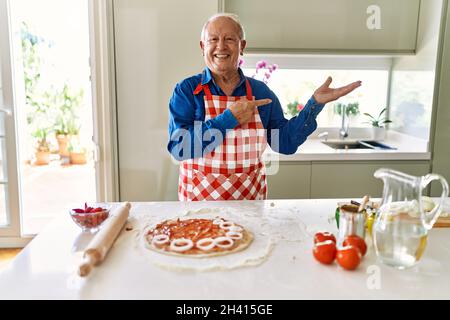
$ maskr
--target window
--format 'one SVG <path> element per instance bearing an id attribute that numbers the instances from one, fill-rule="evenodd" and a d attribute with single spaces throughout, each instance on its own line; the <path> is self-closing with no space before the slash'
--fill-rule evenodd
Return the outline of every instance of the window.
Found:
<path id="1" fill-rule="evenodd" d="M 270 74 L 267 84 L 279 99 L 287 118 L 293 117 L 288 113 L 287 105 L 296 101 L 304 105 L 316 90 L 330 75 L 334 79 L 330 87 L 339 87 L 358 80 L 362 80 L 362 86 L 346 96 L 341 98 L 337 101 L 329 103 L 317 117 L 318 127 L 339 127 L 342 119 L 335 112 L 335 103 L 349 104 L 355 102 L 359 102 L 359 114 L 350 118 L 350 125 L 354 127 L 366 127 L 371 125 L 364 123 L 368 118 L 362 113 L 369 113 L 376 116 L 388 105 L 388 90 L 391 61 L 390 57 L 328 56 L 271 56 L 251 55 L 245 57 L 242 67 L 245 75 L 250 77 L 256 74 L 255 78 L 262 80 L 264 75 L 261 69 L 256 73 L 256 63 L 262 60 L 266 61 L 268 65 L 277 64 L 278 68 Z"/>

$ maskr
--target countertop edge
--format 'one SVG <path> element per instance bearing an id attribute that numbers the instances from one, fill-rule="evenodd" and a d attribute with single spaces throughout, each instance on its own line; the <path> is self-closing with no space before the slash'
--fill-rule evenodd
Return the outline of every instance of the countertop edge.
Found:
<path id="1" fill-rule="evenodd" d="M 321 153 L 310 153 L 306 154 L 298 153 L 290 155 L 278 154 L 271 152 L 270 156 L 267 154 L 263 156 L 264 161 L 268 162 L 277 161 L 283 162 L 302 161 L 354 161 L 363 160 L 367 161 L 388 160 L 408 160 L 412 161 L 417 160 L 431 160 L 431 152 L 416 152 L 418 153 L 410 152 L 395 152 L 391 153 L 387 152 L 373 153 L 340 153 L 327 154 Z"/>

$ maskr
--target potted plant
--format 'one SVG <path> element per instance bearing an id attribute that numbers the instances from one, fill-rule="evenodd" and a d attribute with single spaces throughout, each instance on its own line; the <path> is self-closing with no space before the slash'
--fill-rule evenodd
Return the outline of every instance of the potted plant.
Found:
<path id="1" fill-rule="evenodd" d="M 35 153 L 35 164 L 38 165 L 45 165 L 49 164 L 50 160 L 50 149 L 47 137 L 50 130 L 49 128 L 37 128 L 32 134 L 35 139 L 36 137 L 37 141 Z"/>
<path id="2" fill-rule="evenodd" d="M 53 94 L 52 104 L 57 108 L 57 114 L 55 118 L 54 129 L 59 148 L 59 153 L 60 157 L 70 157 L 68 146 L 71 136 L 78 135 L 80 127 L 77 123 L 78 118 L 76 114 L 76 111 L 80 104 L 83 94 L 82 90 L 76 93 L 70 92 L 68 85 L 65 83 L 63 89 Z"/>
<path id="3" fill-rule="evenodd" d="M 79 137 L 77 136 L 72 136 L 70 142 L 68 150 L 69 150 L 70 163 L 73 164 L 85 164 L 87 163 L 86 154 L 86 148 L 82 147 L 79 141 Z"/>
<path id="4" fill-rule="evenodd" d="M 80 127 L 76 122 L 74 118 L 70 119 L 65 119 L 62 117 L 58 117 L 54 126 L 55 135 L 57 140 L 58 144 L 59 153 L 60 157 L 69 157 L 70 153 L 68 149 L 70 140 L 73 136 L 78 136 Z"/>
<path id="5" fill-rule="evenodd" d="M 370 124 L 372 127 L 372 139 L 375 140 L 383 140 L 385 136 L 385 129 L 384 125 L 388 124 L 393 122 L 382 115 L 386 112 L 386 108 L 384 108 L 379 114 L 376 118 L 370 114 L 369 113 L 365 113 L 363 114 L 367 117 L 367 121 L 363 122 Z"/>
<path id="6" fill-rule="evenodd" d="M 56 121 L 54 129 L 56 138 L 58 145 L 58 150 L 60 157 L 68 157 L 69 155 L 68 147 L 69 141 L 70 138 L 69 133 L 65 126 L 64 121 L 61 117 L 58 117 Z"/>
<path id="7" fill-rule="evenodd" d="M 68 150 L 68 146 L 71 135 L 77 135 L 80 127 L 77 123 L 78 119 L 78 109 L 82 101 L 84 93 L 82 89 L 76 91 L 72 90 L 68 84 L 64 83 L 62 88 L 56 88 L 52 85 L 47 85 L 43 86 L 41 82 L 41 47 L 43 44 L 50 46 L 50 42 L 30 32 L 28 26 L 22 22 L 21 30 L 23 67 L 25 82 L 26 110 L 27 123 L 30 129 L 37 128 L 34 135 L 43 135 L 39 128 L 47 128 L 51 127 L 55 133 L 55 137 L 59 147 L 58 150 L 60 157 L 68 160 L 70 154 Z M 47 149 L 43 144 L 38 148 L 41 150 Z"/>

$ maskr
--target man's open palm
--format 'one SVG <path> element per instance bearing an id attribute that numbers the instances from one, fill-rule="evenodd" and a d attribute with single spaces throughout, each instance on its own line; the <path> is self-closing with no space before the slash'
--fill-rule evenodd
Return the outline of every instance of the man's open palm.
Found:
<path id="1" fill-rule="evenodd" d="M 342 87 L 338 88 L 331 88 L 328 86 L 332 83 L 332 78 L 328 77 L 324 84 L 317 89 L 314 93 L 314 98 L 318 103 L 323 104 L 336 100 L 341 97 L 349 93 L 360 86 L 361 86 L 361 81 L 357 81 Z"/>

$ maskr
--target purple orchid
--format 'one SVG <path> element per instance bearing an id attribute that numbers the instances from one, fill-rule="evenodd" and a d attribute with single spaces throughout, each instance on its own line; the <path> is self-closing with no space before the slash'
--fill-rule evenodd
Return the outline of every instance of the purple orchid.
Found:
<path id="1" fill-rule="evenodd" d="M 256 69 L 258 70 L 259 69 L 265 68 L 267 66 L 267 62 L 263 60 L 259 61 L 258 61 L 256 65 Z"/>
<path id="2" fill-rule="evenodd" d="M 270 72 L 271 72 L 275 71 L 278 67 L 278 65 L 277 64 L 273 64 L 268 67 L 268 68 Z"/>
<path id="3" fill-rule="evenodd" d="M 263 73 L 262 77 L 262 81 L 267 84 L 269 79 L 270 79 L 272 72 L 279 68 L 277 64 L 273 64 L 269 65 L 266 60 L 261 60 L 256 63 L 256 67 L 255 72 L 251 77 L 255 79 L 258 78 L 259 71 L 261 70 L 262 74 Z M 240 66 L 244 63 L 243 59 L 239 59 L 239 66 Z"/>

